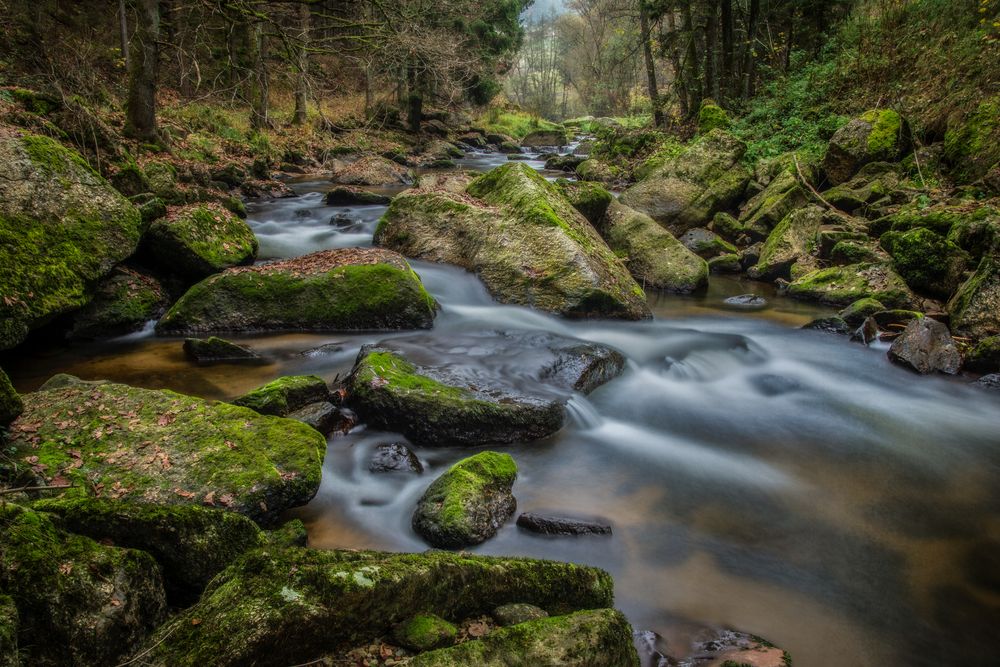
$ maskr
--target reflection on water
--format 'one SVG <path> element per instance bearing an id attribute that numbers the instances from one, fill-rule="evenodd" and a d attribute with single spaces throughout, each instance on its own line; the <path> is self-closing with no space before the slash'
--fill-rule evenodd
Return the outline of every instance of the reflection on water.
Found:
<path id="1" fill-rule="evenodd" d="M 650 295 L 656 319 L 648 322 L 568 322 L 526 309 L 495 304 L 477 279 L 456 268 L 413 262 L 429 290 L 443 306 L 430 335 L 442 350 L 466 335 L 495 330 L 544 331 L 612 345 L 628 357 L 625 374 L 589 395 L 570 398 L 566 428 L 547 440 L 510 446 L 521 472 L 514 489 L 520 511 L 542 510 L 608 518 L 615 528 L 612 537 L 554 538 L 525 533 L 511 523 L 474 552 L 554 558 L 601 566 L 615 575 L 618 604 L 637 628 L 657 630 L 680 653 L 704 624 L 730 625 L 766 637 L 789 651 L 805 667 L 992 664 L 992 634 L 1000 624 L 1000 588 L 995 546 L 1000 538 L 1000 396 L 967 388 L 959 379 L 917 377 L 889 364 L 883 352 L 849 343 L 845 338 L 794 328 L 828 310 L 776 296 L 767 286 L 714 276 L 708 293 L 694 297 Z M 9 369 L 20 389 L 31 389 L 57 370 L 226 399 L 283 373 L 316 373 L 330 380 L 348 371 L 361 345 L 396 336 L 380 334 L 298 334 L 239 338 L 270 359 L 270 365 L 196 367 L 183 359 L 179 341 L 143 336 L 26 355 Z M 320 493 L 299 515 L 309 524 L 312 546 L 422 550 L 427 547 L 409 528 L 415 501 L 432 478 L 470 450 L 418 449 L 426 474 L 371 474 L 367 464 L 377 443 L 406 440 L 401 435 L 360 429 L 331 439 Z M 297 183 L 301 196 L 253 206 L 251 221 L 266 257 L 292 256 L 327 247 L 368 243 L 382 207 L 333 208 L 323 205 L 320 182 Z M 724 309 L 727 296 L 753 292 L 770 299 L 769 308 L 751 313 Z M 357 231 L 343 231 L 328 222 L 341 212 L 359 219 Z M 483 168 L 501 157 L 469 157 Z"/>

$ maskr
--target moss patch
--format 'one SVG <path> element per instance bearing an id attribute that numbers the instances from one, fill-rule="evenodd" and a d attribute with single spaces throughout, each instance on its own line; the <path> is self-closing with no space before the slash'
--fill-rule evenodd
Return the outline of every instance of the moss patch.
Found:
<path id="1" fill-rule="evenodd" d="M 0 427 L 6 426 L 19 416 L 23 410 L 23 403 L 19 395 L 5 372 L 0 368 Z"/>
<path id="2" fill-rule="evenodd" d="M 418 652 L 430 650 L 454 643 L 458 630 L 455 625 L 433 614 L 417 614 L 398 625 L 394 628 L 393 635 L 399 645 Z"/>
<path id="3" fill-rule="evenodd" d="M 889 307 L 910 307 L 915 301 L 915 297 L 902 279 L 891 267 L 884 264 L 857 264 L 845 266 L 832 267 L 811 272 L 793 281 L 789 287 L 789 295 L 795 298 L 814 300 L 837 306 L 846 306 L 860 299 L 868 297 L 874 298 Z"/>
<path id="4" fill-rule="evenodd" d="M 284 416 L 308 404 L 328 400 L 330 392 L 325 381 L 321 377 L 311 376 L 285 376 L 268 383 L 232 401 L 234 404 L 249 408 L 261 414 Z"/>
<path id="5" fill-rule="evenodd" d="M 252 263 L 258 251 L 258 241 L 249 226 L 237 216 L 220 206 L 213 204 L 199 204 L 171 210 L 166 217 L 155 221 L 150 228 L 144 242 L 145 247 L 163 269 L 189 280 L 198 280 L 229 267 Z"/>

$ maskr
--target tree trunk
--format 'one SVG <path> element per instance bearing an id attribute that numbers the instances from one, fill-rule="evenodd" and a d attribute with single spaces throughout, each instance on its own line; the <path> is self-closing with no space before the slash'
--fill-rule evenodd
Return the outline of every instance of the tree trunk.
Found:
<path id="1" fill-rule="evenodd" d="M 667 14 L 667 22 L 669 35 L 670 59 L 674 75 L 674 86 L 678 99 L 681 116 L 686 118 L 689 114 L 689 95 L 686 82 L 686 76 L 682 64 L 679 36 L 677 29 L 675 13 L 670 10 Z"/>
<path id="2" fill-rule="evenodd" d="M 253 27 L 253 46 L 255 53 L 255 62 L 253 75 L 252 116 L 252 125 L 254 129 L 262 129 L 270 127 L 269 110 L 269 75 L 267 67 L 267 39 L 264 29 L 264 21 L 258 21 Z"/>
<path id="3" fill-rule="evenodd" d="M 128 31 L 128 27 L 125 0 L 119 0 L 119 12 L 120 38 L 121 50 L 126 67 L 126 71 L 131 71 L 131 64 Z"/>
<path id="4" fill-rule="evenodd" d="M 718 103 L 720 96 L 720 89 L 717 62 L 718 38 L 718 5 L 717 0 L 710 0 L 706 3 L 705 30 L 705 94 L 710 96 Z"/>
<path id="5" fill-rule="evenodd" d="M 416 67 L 411 66 L 408 73 L 409 91 L 407 102 L 407 120 L 410 130 L 415 134 L 420 132 L 422 121 L 423 93 L 419 79 L 419 74 Z"/>
<path id="6" fill-rule="evenodd" d="M 722 64 L 720 75 L 723 96 L 728 97 L 731 93 L 734 76 L 734 34 L 732 0 L 721 0 Z"/>
<path id="7" fill-rule="evenodd" d="M 684 35 L 687 40 L 687 46 L 685 60 L 685 68 L 689 97 L 688 108 L 690 113 L 696 113 L 703 98 L 703 92 L 701 79 L 698 34 L 700 30 L 695 30 L 692 7 L 692 0 L 685 0 L 681 5 Z"/>
<path id="8" fill-rule="evenodd" d="M 749 12 L 747 22 L 747 36 L 746 43 L 744 47 L 742 73 L 742 93 L 744 99 L 749 99 L 753 93 L 753 73 L 755 62 L 754 50 L 755 46 L 759 13 L 759 0 L 750 0 Z"/>
<path id="9" fill-rule="evenodd" d="M 156 121 L 156 100 L 158 69 L 158 42 L 160 26 L 160 13 L 159 0 L 137 0 L 138 19 L 134 35 L 136 47 L 130 71 L 128 95 L 127 99 L 125 132 L 127 136 L 151 143 L 158 143 L 160 139 Z"/>
<path id="10" fill-rule="evenodd" d="M 655 62 L 653 58 L 648 10 L 645 0 L 639 0 L 639 10 L 642 47 L 647 78 L 647 87 L 652 109 L 655 128 L 664 126 L 664 119 L 660 104 L 655 68 Z"/>
<path id="11" fill-rule="evenodd" d="M 297 74 L 295 96 L 295 109 L 293 119 L 293 124 L 302 125 L 306 123 L 307 117 L 308 58 L 308 52 L 311 15 L 309 5 L 303 2 L 298 7 L 299 29 L 299 36 L 300 42 L 298 50 Z"/>

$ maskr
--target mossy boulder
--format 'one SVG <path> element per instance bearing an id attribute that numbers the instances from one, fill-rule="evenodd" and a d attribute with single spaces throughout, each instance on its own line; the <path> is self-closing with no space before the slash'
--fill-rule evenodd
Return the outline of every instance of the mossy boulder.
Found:
<path id="1" fill-rule="evenodd" d="M 744 233 L 748 234 L 752 240 L 763 240 L 783 220 L 794 211 L 807 206 L 810 202 L 809 196 L 802 184 L 799 172 L 807 179 L 815 179 L 815 168 L 791 152 L 772 161 L 769 165 L 767 185 L 747 202 L 740 213 L 739 222 Z"/>
<path id="2" fill-rule="evenodd" d="M 197 363 L 203 365 L 222 363 L 238 363 L 262 361 L 262 357 L 256 352 L 250 348 L 224 339 L 212 336 L 206 339 L 190 338 L 186 339 L 183 344 L 183 349 L 186 356 Z"/>
<path id="3" fill-rule="evenodd" d="M 876 299 L 870 298 L 862 298 L 852 303 L 838 313 L 839 317 L 852 326 L 859 326 L 869 317 L 875 314 L 886 310 L 885 305 Z"/>
<path id="4" fill-rule="evenodd" d="M 517 468 L 513 458 L 506 454 L 487 451 L 459 461 L 432 482 L 418 502 L 412 518 L 412 528 L 433 546 L 444 548 L 461 548 L 481 543 L 492 537 L 516 510 L 516 501 L 511 491 L 517 475 Z"/>
<path id="5" fill-rule="evenodd" d="M 874 240 L 860 240 L 846 239 L 836 243 L 830 251 L 828 257 L 831 263 L 837 265 L 846 265 L 884 262 L 887 258 L 886 254 Z"/>
<path id="6" fill-rule="evenodd" d="M 667 160 L 640 182 L 628 189 L 619 199 L 622 203 L 649 216 L 672 231 L 680 233 L 694 227 L 706 226 L 716 213 L 732 208 L 739 202 L 750 179 L 750 173 L 739 164 L 746 148 L 743 142 L 726 132 L 717 129 L 693 141 L 679 154 Z"/>
<path id="7" fill-rule="evenodd" d="M 553 147 L 563 146 L 569 143 L 570 138 L 568 132 L 563 129 L 556 129 L 552 130 L 536 130 L 531 132 L 521 139 L 521 146 L 528 148 Z"/>
<path id="8" fill-rule="evenodd" d="M 944 140 L 944 157 L 950 164 L 952 173 L 960 182 L 969 183 L 982 177 L 1000 161 L 1000 95 L 981 102 L 975 111 L 963 117 L 958 115 L 949 120 Z"/>
<path id="9" fill-rule="evenodd" d="M 101 281 L 94 290 L 94 296 L 88 305 L 75 313 L 69 335 L 73 338 L 97 338 L 121 335 L 140 330 L 149 322 L 158 318 L 166 309 L 169 298 L 161 283 L 151 276 L 123 266 L 118 266 L 109 277 Z"/>
<path id="10" fill-rule="evenodd" d="M 632 275 L 645 286 L 680 293 L 689 293 L 705 287 L 708 281 L 708 266 L 705 260 L 684 246 L 676 237 L 647 215 L 616 201 L 612 203 L 601 225 L 601 230 L 611 248 L 622 255 Z"/>
<path id="11" fill-rule="evenodd" d="M 790 279 L 792 266 L 811 257 L 816 252 L 816 235 L 820 227 L 824 222 L 825 212 L 813 204 L 789 213 L 771 232 L 763 247 L 757 264 L 748 271 L 748 275 L 755 279 L 772 280 L 777 278 Z"/>
<path id="12" fill-rule="evenodd" d="M 598 317 L 639 320 L 651 316 L 643 291 L 590 224 L 561 193 L 558 188 L 525 164 L 508 163 L 472 181 L 463 194 L 417 189 L 396 197 L 376 229 L 375 242 L 415 258 L 455 264 L 475 272 L 499 302 L 529 306 L 573 318 Z"/>
<path id="13" fill-rule="evenodd" d="M 830 305 L 843 307 L 860 299 L 868 297 L 876 299 L 889 307 L 907 308 L 916 303 L 916 298 L 904 281 L 888 263 L 874 263 L 831 267 L 811 272 L 796 279 L 789 285 L 788 294 L 794 298 L 818 301 Z"/>
<path id="14" fill-rule="evenodd" d="M 556 155 L 549 158 L 545 161 L 544 168 L 548 170 L 552 170 L 568 172 L 575 172 L 578 165 L 582 163 L 586 158 L 582 156 L 572 155 Z"/>
<path id="15" fill-rule="evenodd" d="M 380 205 L 386 205 L 391 202 L 391 198 L 387 196 L 353 187 L 345 186 L 341 186 L 333 189 L 325 195 L 325 201 L 328 206 Z"/>
<path id="16" fill-rule="evenodd" d="M 965 360 L 965 369 L 979 373 L 994 373 L 1000 371 L 1000 336 L 990 336 L 979 341 L 968 353 Z"/>
<path id="17" fill-rule="evenodd" d="M 262 522 L 272 522 L 283 510 L 309 502 L 318 487 L 326 441 L 318 432 L 300 422 L 258 414 L 243 407 L 210 402 L 169 391 L 155 391 L 111 383 L 95 384 L 69 381 L 63 387 L 23 395 L 25 410 L 10 429 L 11 458 L 24 479 L 9 479 L 9 485 L 73 485 L 59 494 L 64 497 L 91 496 L 166 504 L 215 504 Z"/>
<path id="18" fill-rule="evenodd" d="M 1000 210 L 992 206 L 979 206 L 963 215 L 959 215 L 947 232 L 947 238 L 968 253 L 974 262 L 979 262 L 983 256 L 1000 256 Z"/>
<path id="19" fill-rule="evenodd" d="M 249 408 L 261 414 L 280 416 L 285 416 L 309 404 L 329 400 L 330 391 L 325 381 L 317 376 L 284 376 L 255 389 L 240 397 L 233 400 L 234 404 Z"/>
<path id="20" fill-rule="evenodd" d="M 263 546 L 264 538 L 261 529 L 245 516 L 218 508 L 189 505 L 163 505 L 89 498 L 44 500 L 33 503 L 32 509 L 58 516 L 62 527 L 73 533 L 89 537 L 103 544 L 135 549 L 151 554 L 161 566 L 168 600 L 173 605 L 191 604 L 195 601 L 213 577 L 227 567 L 247 550 Z"/>
<path id="21" fill-rule="evenodd" d="M 882 162 L 874 162 L 866 165 L 852 178 L 847 182 L 832 188 L 823 193 L 823 198 L 838 209 L 852 213 L 891 203 L 894 191 L 900 185 L 900 178 L 896 170 L 896 165 Z"/>
<path id="22" fill-rule="evenodd" d="M 251 264 L 257 256 L 258 241 L 247 223 L 221 206 L 214 204 L 197 204 L 171 210 L 166 217 L 157 220 L 151 225 L 143 242 L 145 248 L 162 269 L 189 281 L 197 281 L 230 267 Z"/>
<path id="23" fill-rule="evenodd" d="M 165 597 L 158 564 L 150 555 L 140 551 L 103 545 L 87 537 L 65 532 L 51 515 L 8 503 L 0 504 L 0 588 L 13 599 L 17 609 L 20 653 L 24 665 L 116 665 L 133 651 L 166 615 Z"/>
<path id="24" fill-rule="evenodd" d="M 725 130 L 729 129 L 731 122 L 726 111 L 713 100 L 707 99 L 701 103 L 698 118 L 698 133 L 703 135 L 707 134 L 716 129 Z"/>
<path id="25" fill-rule="evenodd" d="M 7 426 L 17 418 L 23 410 L 23 403 L 21 397 L 13 386 L 7 374 L 0 367 L 0 428 Z"/>
<path id="26" fill-rule="evenodd" d="M 577 176 L 581 181 L 607 183 L 614 183 L 622 178 L 623 174 L 619 168 L 604 161 L 594 158 L 589 158 L 577 164 L 576 169 Z"/>
<path id="27" fill-rule="evenodd" d="M 613 195 L 599 183 L 583 181 L 571 181 L 564 179 L 559 179 L 556 183 L 562 193 L 574 208 L 578 211 L 593 225 L 597 225 L 614 199 Z"/>
<path id="28" fill-rule="evenodd" d="M 254 266 L 232 268 L 194 285 L 157 323 L 157 333 L 168 335 L 223 331 L 324 330 L 384 330 L 430 328 L 437 306 L 406 261 L 396 253 L 379 249 L 338 249 L 318 252 L 298 258 Z"/>
<path id="29" fill-rule="evenodd" d="M 78 309 L 89 303 L 99 280 L 109 274 L 117 264 L 135 252 L 145 226 L 138 210 L 87 164 L 80 154 L 47 137 L 26 134 L 0 137 L 0 306 L 0 350 L 13 347 L 24 341 L 30 331 L 59 315 Z"/>
<path id="30" fill-rule="evenodd" d="M 694 228 L 684 233 L 679 239 L 680 243 L 700 257 L 707 260 L 719 255 L 737 253 L 738 249 L 733 245 L 714 232 L 705 228 Z"/>
<path id="31" fill-rule="evenodd" d="M 184 197 L 178 188 L 178 175 L 176 167 L 170 162 L 155 160 L 144 164 L 143 168 L 151 190 L 155 195 L 168 204 L 184 204 Z"/>
<path id="32" fill-rule="evenodd" d="M 357 645 L 388 634 L 392 627 L 419 612 L 459 619 L 485 614 L 499 605 L 517 601 L 534 604 L 551 612 L 606 608 L 612 603 L 612 580 L 606 572 L 586 566 L 518 558 L 479 557 L 441 552 L 410 554 L 266 548 L 247 554 L 213 581 L 199 602 L 160 628 L 148 643 L 147 665 L 190 667 L 208 664 L 225 667 L 253 664 L 259 667 L 280 667 L 312 661 L 345 645 Z"/>
<path id="33" fill-rule="evenodd" d="M 540 619 L 499 629 L 480 640 L 466 642 L 454 647 L 420 654 L 408 663 L 414 667 L 457 667 L 471 665 L 486 667 L 525 667 L 571 665 L 585 665 L 589 667 L 638 667 L 640 663 L 633 642 L 631 625 L 620 612 L 610 609 L 579 611 L 569 615 Z"/>
<path id="34" fill-rule="evenodd" d="M 975 273 L 964 283 L 959 288 L 947 305 L 952 329 L 959 333 L 977 338 L 983 338 L 1000 334 L 1000 259 L 987 256 L 982 259 Z"/>
<path id="35" fill-rule="evenodd" d="M 891 256 L 895 269 L 904 279 L 910 287 L 919 292 L 942 298 L 946 298 L 953 294 L 960 284 L 969 264 L 969 257 L 962 249 L 944 237 L 925 227 L 919 227 L 903 232 L 891 231 L 881 235 L 880 244 Z"/>
<path id="36" fill-rule="evenodd" d="M 343 185 L 377 186 L 410 185 L 414 179 L 413 174 L 409 169 L 381 156 L 366 156 L 335 172 L 331 179 L 335 183 Z"/>
<path id="37" fill-rule="evenodd" d="M 739 253 L 731 253 L 711 258 L 707 262 L 710 273 L 721 274 L 733 274 L 740 273 L 742 269 Z"/>
<path id="38" fill-rule="evenodd" d="M 828 180 L 835 186 L 849 181 L 863 165 L 873 162 L 896 162 L 902 159 L 912 147 L 912 140 L 908 123 L 894 110 L 885 109 L 869 111 L 850 121 L 836 132 L 830 140 L 823 162 L 823 168 Z"/>
<path id="39" fill-rule="evenodd" d="M 458 633 L 458 628 L 453 624 L 434 614 L 422 614 L 417 614 L 397 625 L 393 630 L 393 637 L 399 645 L 410 650 L 418 652 L 427 651 L 454 643 Z"/>

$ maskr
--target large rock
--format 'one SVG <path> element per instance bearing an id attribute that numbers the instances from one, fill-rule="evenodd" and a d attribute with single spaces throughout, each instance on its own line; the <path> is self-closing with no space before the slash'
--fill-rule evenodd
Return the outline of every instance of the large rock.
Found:
<path id="1" fill-rule="evenodd" d="M 474 180 L 463 195 L 439 191 L 414 190 L 396 197 L 375 232 L 375 243 L 400 251 L 409 257 L 458 265 L 475 272 L 500 302 L 529 306 L 575 318 L 604 317 L 641 320 L 651 315 L 642 291 L 621 262 L 582 215 L 567 200 L 556 187 L 526 165 L 510 162 Z"/>
<path id="2" fill-rule="evenodd" d="M 1000 260 L 987 256 L 982 259 L 976 272 L 958 290 L 949 302 L 948 307 L 952 329 L 961 334 L 981 338 L 1000 334 Z"/>
<path id="3" fill-rule="evenodd" d="M 166 217 L 158 219 L 151 225 L 143 242 L 144 247 L 162 269 L 187 281 L 194 282 L 230 267 L 251 264 L 257 256 L 258 241 L 247 223 L 227 210 L 216 204 L 196 204 L 169 211 Z"/>
<path id="4" fill-rule="evenodd" d="M 902 334 L 894 340 L 888 354 L 891 361 L 910 368 L 922 374 L 938 372 L 954 375 L 958 372 L 962 362 L 961 355 L 946 326 L 942 323 L 928 317 L 912 319 Z"/>
<path id="5" fill-rule="evenodd" d="M 78 153 L 47 137 L 26 134 L 0 137 L 0 350 L 14 347 L 23 341 L 31 330 L 62 314 L 84 306 L 90 301 L 96 283 L 136 250 L 145 227 L 139 211 L 88 165 Z"/>
<path id="6" fill-rule="evenodd" d="M 880 244 L 892 258 L 894 267 L 911 288 L 919 292 L 941 298 L 947 298 L 953 294 L 960 284 L 969 264 L 968 254 L 956 245 L 939 234 L 925 227 L 918 227 L 905 231 L 889 231 L 881 236 Z"/>
<path id="7" fill-rule="evenodd" d="M 980 341 L 970 350 L 968 351 L 965 362 L 965 369 L 979 373 L 994 373 L 1000 371 L 1000 336 L 991 336 Z"/>
<path id="8" fill-rule="evenodd" d="M 875 298 L 889 308 L 911 308 L 917 300 L 904 281 L 888 263 L 871 263 L 831 267 L 814 271 L 798 278 L 789 285 L 788 292 L 791 297 L 817 301 L 831 305 L 844 307 L 862 298 Z"/>
<path id="9" fill-rule="evenodd" d="M 7 426 L 17 418 L 23 411 L 23 402 L 20 396 L 12 384 L 6 373 L 0 367 L 0 428 Z"/>
<path id="10" fill-rule="evenodd" d="M 733 207 L 742 197 L 751 174 L 738 164 L 745 151 L 745 145 L 730 134 L 718 129 L 694 141 L 679 155 L 668 160 L 639 183 L 628 189 L 620 199 L 622 203 L 647 215 L 678 234 L 691 228 L 706 226 L 716 213 Z"/>
<path id="11" fill-rule="evenodd" d="M 443 548 L 461 548 L 481 543 L 492 537 L 516 510 L 516 501 L 511 492 L 517 473 L 516 463 L 510 455 L 487 451 L 459 461 L 432 482 L 418 502 L 412 518 L 412 528 L 433 546 Z"/>
<path id="12" fill-rule="evenodd" d="M 895 165 L 879 162 L 866 165 L 850 180 L 823 193 L 823 198 L 838 209 L 851 213 L 866 210 L 870 207 L 890 203 L 893 190 L 899 185 L 900 181 Z"/>
<path id="13" fill-rule="evenodd" d="M 261 414 L 280 416 L 285 416 L 309 404 L 327 401 L 330 397 L 330 391 L 325 381 L 317 376 L 284 376 L 259 387 L 233 400 L 234 404 L 249 408 Z"/>
<path id="14" fill-rule="evenodd" d="M 292 420 L 260 415 L 251 410 L 223 403 L 214 403 L 168 391 L 155 391 L 111 383 L 93 384 L 66 379 L 62 387 L 23 395 L 25 410 L 11 428 L 12 459 L 25 469 L 30 479 L 11 481 L 11 485 L 74 485 L 60 494 L 69 498 L 93 494 L 98 497 L 170 504 L 213 504 L 241 513 L 261 522 L 273 522 L 284 509 L 308 503 L 318 488 L 326 440 L 312 428 Z"/>
<path id="15" fill-rule="evenodd" d="M 461 667 L 472 665 L 479 667 L 553 667 L 561 665 L 584 665 L 588 667 L 638 667 L 640 663 L 633 643 L 631 626 L 620 612 L 609 609 L 576 612 L 572 614 L 535 620 L 500 629 L 477 641 L 468 641 L 457 646 L 420 654 L 408 663 L 413 667 Z"/>
<path id="16" fill-rule="evenodd" d="M 164 592 L 158 565 L 150 555 L 139 551 L 103 545 L 87 537 L 71 534 L 61 529 L 52 516 L 4 502 L 0 507 L 0 589 L 12 597 L 17 608 L 19 641 L 22 665 L 115 665 L 132 652 L 165 616 L 166 608 Z"/>
<path id="17" fill-rule="evenodd" d="M 410 185 L 413 181 L 413 174 L 406 168 L 392 161 L 380 156 L 364 157 L 334 173 L 331 179 L 334 183 L 345 185 L 373 186 Z"/>
<path id="18" fill-rule="evenodd" d="M 94 297 L 90 303 L 73 315 L 73 323 L 69 335 L 74 338 L 94 338 L 121 335 L 142 329 L 146 324 L 162 315 L 168 304 L 168 296 L 162 285 L 155 278 L 119 265 L 109 277 L 99 283 L 94 291 Z"/>
<path id="19" fill-rule="evenodd" d="M 750 277 L 756 279 L 772 280 L 777 278 L 790 279 L 792 266 L 800 262 L 808 262 L 816 249 L 816 235 L 824 220 L 824 210 L 814 205 L 808 205 L 789 214 L 771 231 L 763 247 L 757 264 L 747 272 Z"/>
<path id="20" fill-rule="evenodd" d="M 689 293 L 708 285 L 708 266 L 705 260 L 684 246 L 676 237 L 647 215 L 616 201 L 611 204 L 600 228 L 611 248 L 625 256 L 626 263 L 633 276 L 645 286 L 680 293 Z"/>
<path id="21" fill-rule="evenodd" d="M 435 614 L 454 621 L 489 613 L 495 606 L 516 602 L 531 603 L 548 611 L 608 608 L 612 601 L 612 580 L 606 572 L 585 566 L 516 558 L 481 557 L 441 552 L 402 554 L 270 548 L 249 553 L 215 579 L 200 601 L 165 625 L 149 641 L 146 665 L 189 667 L 211 664 L 220 667 L 247 665 L 282 667 L 313 661 L 345 645 L 357 645 L 388 634 L 395 625 L 417 613 Z"/>
<path id="22" fill-rule="evenodd" d="M 363 348 L 346 383 L 349 403 L 363 420 L 375 427 L 403 432 L 415 444 L 436 446 L 496 444 L 535 440 L 555 433 L 564 423 L 564 404 L 573 391 L 587 393 L 623 372 L 624 356 L 609 347 L 545 333 L 509 332 L 485 332 L 437 339 L 420 336 L 394 339 L 373 347 Z M 509 371 L 515 364 L 519 371 L 514 375 Z M 454 350 L 467 351 L 456 355 Z"/>
<path id="23" fill-rule="evenodd" d="M 720 255 L 736 254 L 739 250 L 714 232 L 705 228 L 693 228 L 684 233 L 679 239 L 682 245 L 703 259 L 709 260 Z"/>
<path id="24" fill-rule="evenodd" d="M 756 179 L 766 182 L 764 189 L 752 197 L 744 206 L 739 217 L 739 223 L 742 233 L 746 233 L 752 240 L 764 240 L 774 228 L 792 212 L 806 206 L 810 200 L 800 178 L 815 179 L 815 169 L 802 158 L 791 152 L 778 157 L 760 166 Z"/>
<path id="25" fill-rule="evenodd" d="M 186 357 L 199 364 L 205 365 L 221 363 L 254 363 L 264 361 L 262 357 L 252 349 L 215 336 L 206 339 L 188 338 L 183 342 L 183 349 Z"/>
<path id="26" fill-rule="evenodd" d="M 873 162 L 896 162 L 908 153 L 912 145 L 909 126 L 897 112 L 888 109 L 868 111 L 861 116 L 850 121 L 836 132 L 830 141 L 823 162 L 823 168 L 829 181 L 834 185 L 847 182 L 866 164 Z"/>
<path id="27" fill-rule="evenodd" d="M 232 268 L 194 285 L 166 314 L 157 325 L 157 333 L 169 335 L 222 331 L 294 330 L 382 330 L 430 328 L 437 306 L 406 261 L 396 253 L 379 249 L 338 249 L 318 252 L 298 258 L 249 267 Z"/>
<path id="28" fill-rule="evenodd" d="M 583 181 L 571 181 L 564 179 L 560 179 L 555 182 L 566 199 L 593 225 L 598 225 L 614 198 L 610 192 L 598 183 Z"/>

